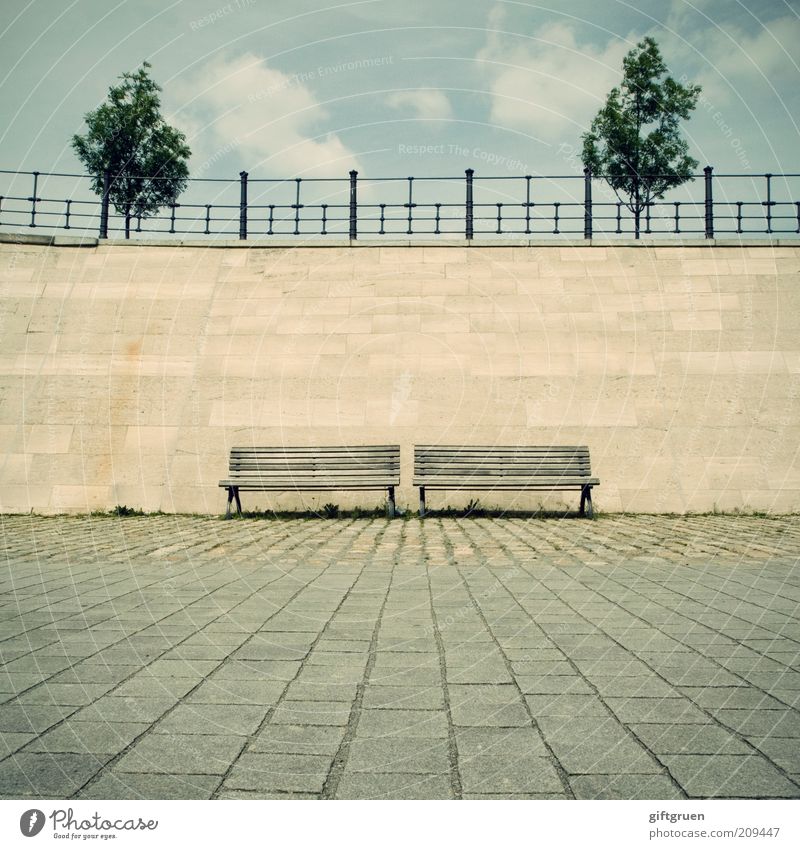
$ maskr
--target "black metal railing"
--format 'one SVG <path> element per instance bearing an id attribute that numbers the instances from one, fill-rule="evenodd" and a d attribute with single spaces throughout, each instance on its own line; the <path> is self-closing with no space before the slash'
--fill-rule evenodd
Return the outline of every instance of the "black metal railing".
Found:
<path id="1" fill-rule="evenodd" d="M 178 203 L 162 208 L 156 215 L 129 220 L 130 235 L 197 237 L 218 236 L 245 240 L 278 237 L 340 236 L 352 240 L 365 237 L 447 236 L 467 239 L 512 236 L 538 237 L 553 236 L 592 237 L 635 234 L 635 217 L 626 204 L 616 197 L 601 175 L 584 174 L 479 177 L 469 168 L 462 177 L 362 178 L 353 170 L 344 178 L 253 179 L 243 170 L 237 179 L 193 178 Z M 716 174 L 709 165 L 692 180 L 671 192 L 671 198 L 649 204 L 640 212 L 640 235 L 715 237 L 722 234 L 800 235 L 800 173 Z M 89 176 L 63 173 L 1 170 L 0 228 L 7 230 L 71 231 L 103 238 L 127 232 L 125 219 L 112 206 L 114 175 L 102 174 L 103 195 L 92 195 Z"/>

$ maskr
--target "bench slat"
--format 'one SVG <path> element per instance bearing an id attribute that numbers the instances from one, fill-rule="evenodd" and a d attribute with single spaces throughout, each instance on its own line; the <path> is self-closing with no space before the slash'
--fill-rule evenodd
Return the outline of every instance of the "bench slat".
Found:
<path id="1" fill-rule="evenodd" d="M 554 476 L 545 478 L 515 478 L 511 477 L 478 479 L 474 478 L 451 480 L 439 478 L 414 478 L 412 486 L 422 486 L 429 488 L 450 489 L 454 490 L 461 489 L 465 490 L 481 488 L 528 488 L 532 487 L 547 488 L 559 484 L 571 487 L 581 487 L 587 485 L 599 485 L 599 479 L 595 477 Z"/>
<path id="2" fill-rule="evenodd" d="M 364 454 L 376 454 L 383 453 L 392 455 L 399 454 L 399 446 L 372 446 L 308 447 L 256 446 L 244 446 L 230 449 L 232 454 L 284 454 L 288 456 L 296 456 L 306 454 L 310 454 L 322 456 L 331 455 L 356 456 Z"/>
<path id="3" fill-rule="evenodd" d="M 474 453 L 484 456 L 497 452 L 511 454 L 530 452 L 555 453 L 570 453 L 581 452 L 588 453 L 588 446 L 415 446 L 415 454 L 434 453 L 459 453 L 463 454 Z"/>
<path id="4" fill-rule="evenodd" d="M 301 479 L 288 477 L 282 478 L 268 477 L 270 478 L 253 477 L 241 478 L 233 477 L 227 478 L 225 482 L 220 482 L 220 486 L 270 486 L 279 487 L 283 486 L 294 489 L 310 486 L 321 483 L 327 486 L 338 485 L 344 490 L 351 486 L 371 486 L 377 489 L 393 486 L 399 486 L 399 476 L 391 477 L 360 477 L 356 478 L 324 477 Z"/>

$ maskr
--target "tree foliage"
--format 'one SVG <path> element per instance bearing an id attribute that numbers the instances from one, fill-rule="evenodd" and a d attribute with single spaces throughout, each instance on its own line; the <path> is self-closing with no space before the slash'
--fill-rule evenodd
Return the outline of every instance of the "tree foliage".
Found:
<path id="1" fill-rule="evenodd" d="M 663 198 L 666 191 L 691 179 L 698 162 L 688 155 L 688 143 L 680 136 L 679 121 L 688 119 L 696 104 L 701 88 L 696 85 L 683 86 L 667 75 L 667 69 L 654 38 L 647 37 L 623 59 L 623 78 L 620 86 L 612 89 L 604 105 L 593 120 L 589 131 L 583 135 L 582 159 L 585 166 L 605 178 L 620 200 L 634 213 L 636 238 L 639 238 L 641 213 L 652 201 Z"/>
<path id="2" fill-rule="evenodd" d="M 158 212 L 161 207 L 175 203 L 187 184 L 188 172 L 187 161 L 191 153 L 184 134 L 167 124 L 160 112 L 160 88 L 149 76 L 150 63 L 144 62 L 136 72 L 121 74 L 121 84 L 110 87 L 107 101 L 85 116 L 87 133 L 73 136 L 72 147 L 92 178 L 92 189 L 99 194 L 103 194 L 103 171 L 109 170 L 111 178 L 109 197 L 117 212 L 125 217 L 125 235 L 129 238 L 131 217 L 146 218 Z"/>

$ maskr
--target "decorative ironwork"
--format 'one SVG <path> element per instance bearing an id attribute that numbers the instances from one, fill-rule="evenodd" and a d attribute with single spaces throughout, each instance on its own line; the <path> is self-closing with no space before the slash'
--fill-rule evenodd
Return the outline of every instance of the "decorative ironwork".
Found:
<path id="1" fill-rule="evenodd" d="M 585 170 L 582 174 L 479 177 L 469 168 L 463 176 L 364 178 L 354 171 L 342 178 L 256 179 L 243 170 L 238 179 L 192 178 L 179 203 L 168 205 L 155 216 L 135 219 L 133 233 L 153 237 L 222 237 L 242 239 L 313 236 L 360 238 L 407 236 L 498 239 L 503 236 L 596 238 L 634 235 L 633 215 L 600 175 Z M 644 211 L 644 235 L 714 237 L 726 234 L 800 235 L 800 173 L 718 174 L 709 165 L 693 181 L 673 191 L 679 198 L 649 203 Z M 49 231 L 66 230 L 103 239 L 125 233 L 125 217 L 114 210 L 110 198 L 114 175 L 104 172 L 100 197 L 91 194 L 91 178 L 85 175 L 5 170 L 0 171 L 0 227 L 16 232 L 27 228 Z"/>

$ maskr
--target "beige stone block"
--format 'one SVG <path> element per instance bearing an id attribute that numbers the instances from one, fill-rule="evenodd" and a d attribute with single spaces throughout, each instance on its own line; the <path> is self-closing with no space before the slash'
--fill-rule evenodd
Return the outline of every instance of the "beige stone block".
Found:
<path id="1" fill-rule="evenodd" d="M 0 489 L 0 512 L 9 514 L 34 512 L 42 514 L 47 514 L 53 512 L 50 503 L 51 487 L 47 485 L 33 486 L 26 484 L 13 484 L 4 482 Z"/>
<path id="2" fill-rule="evenodd" d="M 488 282 L 493 276 L 493 267 L 492 263 L 484 261 L 472 261 L 464 263 L 448 262 L 445 266 L 447 278 L 466 279 L 473 279 L 477 278 L 486 280 Z"/>
<path id="3" fill-rule="evenodd" d="M 413 333 L 420 330 L 421 323 L 421 319 L 419 315 L 409 314 L 404 315 L 374 315 L 372 319 L 372 325 L 373 333 L 378 334 L 384 334 Z"/>
<path id="4" fill-rule="evenodd" d="M 388 428 L 399 427 L 413 427 L 418 423 L 420 402 L 405 398 L 401 395 L 395 398 L 386 399 L 380 398 L 366 401 L 364 413 L 364 423 L 368 426 L 378 427 L 383 426 Z"/>
<path id="5" fill-rule="evenodd" d="M 168 360 L 172 358 L 177 358 L 181 361 L 188 357 L 194 357 L 205 348 L 207 336 L 201 334 L 189 335 L 176 334 L 165 336 L 147 335 L 143 337 L 141 345 L 142 354 L 147 357 L 156 355 L 161 356 Z"/>
<path id="6" fill-rule="evenodd" d="M 721 254 L 707 259 L 684 259 L 681 264 L 682 269 L 684 274 L 694 277 L 707 275 L 710 276 L 723 276 L 731 273 L 731 266 L 727 256 Z"/>
<path id="7" fill-rule="evenodd" d="M 766 275 L 776 275 L 778 272 L 778 267 L 775 259 L 763 256 L 755 257 L 738 255 L 730 255 L 727 260 L 728 267 L 731 274 Z"/>
<path id="8" fill-rule="evenodd" d="M 469 330 L 476 333 L 516 333 L 520 328 L 521 317 L 508 313 L 503 314 L 472 314 L 468 316 L 469 324 Z M 535 317 L 525 315 L 527 321 L 535 321 Z"/>
<path id="9" fill-rule="evenodd" d="M 598 315 L 608 308 L 602 305 L 598 297 L 591 295 L 572 295 L 565 293 L 561 295 L 549 295 L 541 299 L 541 311 L 552 313 L 584 313 L 593 312 Z M 535 309 L 531 309 L 530 302 L 526 305 L 524 296 L 517 296 L 516 306 L 510 298 L 503 297 L 496 299 L 496 303 L 502 303 L 503 307 L 512 311 L 540 311 Z"/>
<path id="10" fill-rule="evenodd" d="M 436 295 L 427 295 L 420 297 L 407 297 L 399 298 L 396 307 L 395 313 L 399 315 L 432 315 L 451 314 L 449 307 L 449 300 L 444 294 L 438 293 L 438 287 Z"/>
<path id="11" fill-rule="evenodd" d="M 746 510 L 762 510 L 775 514 L 787 514 L 800 512 L 800 488 L 798 489 L 783 489 L 774 491 L 750 490 L 743 490 L 742 495 Z"/>
<path id="12" fill-rule="evenodd" d="M 226 476 L 228 469 L 227 456 L 224 462 L 217 465 L 207 462 L 202 455 L 176 454 L 171 463 L 169 481 L 164 484 L 173 489 L 180 487 L 192 487 L 207 484 L 218 484 L 218 481 Z M 240 440 L 235 444 L 249 444 L 247 440 Z"/>
<path id="13" fill-rule="evenodd" d="M 372 297 L 377 296 L 377 284 L 374 277 L 365 278 L 358 275 L 354 280 L 331 281 L 328 286 L 328 293 L 331 298 Z"/>
<path id="14" fill-rule="evenodd" d="M 421 318 L 420 331 L 423 333 L 437 334 L 442 333 L 469 333 L 471 325 L 470 316 L 462 315 L 444 314 L 442 315 L 423 315 Z"/>
<path id="15" fill-rule="evenodd" d="M 90 373 L 101 374 L 105 371 L 114 376 L 125 376 L 141 378 L 157 377 L 166 373 L 172 376 L 179 376 L 190 377 L 194 372 L 195 360 L 193 356 L 178 356 L 170 355 L 166 357 L 155 355 L 128 356 L 120 356 L 113 354 L 103 362 L 96 358 L 86 357 L 83 364 L 86 369 L 81 373 Z"/>
<path id="16" fill-rule="evenodd" d="M 3 486 L 9 485 L 24 484 L 28 483 L 31 463 L 33 455 L 29 454 L 21 454 L 5 453 L 0 459 L 0 480 Z"/>
<path id="17" fill-rule="evenodd" d="M 540 262 L 535 256 L 530 256 L 527 260 L 519 259 L 511 261 L 503 261 L 493 265 L 493 269 L 497 270 L 499 276 L 504 276 L 508 273 L 513 274 L 518 280 L 538 280 L 543 277 Z"/>
<path id="18" fill-rule="evenodd" d="M 518 284 L 515 278 L 509 277 L 502 279 L 495 277 L 488 281 L 481 279 L 467 281 L 466 292 L 467 295 L 476 295 L 488 297 L 493 297 L 501 295 L 514 295 L 518 294 Z"/>
<path id="19" fill-rule="evenodd" d="M 759 458 L 740 456 L 728 457 L 716 455 L 712 460 L 705 460 L 705 472 L 703 482 L 706 487 L 713 490 L 744 489 L 742 488 L 757 489 L 765 486 L 766 482 L 764 465 Z"/>
<path id="20" fill-rule="evenodd" d="M 311 334 L 324 335 L 325 318 L 321 315 L 303 314 L 305 315 L 295 317 L 291 316 L 282 316 L 275 323 L 273 331 L 279 335 L 307 335 Z"/>
<path id="21" fill-rule="evenodd" d="M 640 513 L 659 513 L 664 512 L 681 513 L 685 512 L 685 501 L 680 492 L 661 489 L 648 489 L 640 488 L 626 489 L 620 488 L 618 492 L 619 498 L 619 509 L 624 512 Z M 593 500 L 599 507 L 599 498 L 605 494 L 602 485 L 597 491 L 597 497 L 593 496 Z"/>
<path id="22" fill-rule="evenodd" d="M 6 349 L 20 352 L 28 356 L 36 356 L 48 353 L 54 353 L 57 340 L 52 334 L 31 332 L 14 333 L 8 332 L 6 328 L 0 327 L 0 334 L 3 338 Z"/>
<path id="23" fill-rule="evenodd" d="M 704 311 L 680 312 L 670 312 L 672 327 L 677 330 L 721 330 L 722 326 L 720 313 L 715 311 L 708 310 Z"/>
<path id="24" fill-rule="evenodd" d="M 605 427 L 634 427 L 638 424 L 635 403 L 618 403 L 606 400 L 582 401 L 570 398 L 564 401 L 530 399 L 526 404 L 526 422 L 529 427 L 568 426 Z"/>
<path id="25" fill-rule="evenodd" d="M 423 262 L 439 265 L 445 263 L 464 263 L 468 261 L 468 257 L 473 254 L 473 250 L 460 247 L 446 246 L 448 247 L 424 247 L 422 250 Z"/>
<path id="26" fill-rule="evenodd" d="M 650 292 L 662 292 L 668 295 L 674 295 L 698 293 L 708 294 L 716 290 L 717 278 L 685 276 L 680 275 L 676 276 L 662 276 L 627 278 L 625 280 L 629 291 Z"/>
<path id="27" fill-rule="evenodd" d="M 599 263 L 608 261 L 608 252 L 605 248 L 593 246 L 591 247 L 575 247 L 571 246 L 558 249 L 561 260 L 572 262 L 582 262 Z"/>
<path id="28" fill-rule="evenodd" d="M 392 278 L 393 279 L 375 280 L 375 292 L 380 298 L 396 296 L 405 297 L 413 296 L 420 297 L 426 293 L 431 286 L 430 282 L 422 280 L 418 278 L 406 278 L 402 279 Z"/>
<path id="29" fill-rule="evenodd" d="M 487 298 L 478 296 L 463 296 L 458 295 L 447 298 L 445 303 L 447 311 L 451 314 L 459 315 L 462 314 L 481 314 L 492 313 L 494 310 L 494 306 L 491 300 Z"/>
<path id="30" fill-rule="evenodd" d="M 730 353 L 734 370 L 748 374 L 773 374 L 787 371 L 786 363 L 781 352 L 773 351 L 735 351 Z"/>
<path id="31" fill-rule="evenodd" d="M 110 475 L 105 477 L 115 486 L 144 486 L 160 486 L 170 479 L 170 469 L 173 458 L 171 454 L 163 455 L 152 453 L 146 456 L 138 452 L 120 454 L 112 458 L 112 463 Z M 97 483 L 106 481 L 95 478 L 90 482 Z"/>
<path id="32" fill-rule="evenodd" d="M 360 316 L 347 316 L 325 317 L 323 323 L 323 332 L 326 334 L 341 334 L 345 335 L 354 334 L 368 334 L 372 332 L 373 317 L 368 315 Z"/>
<path id="33" fill-rule="evenodd" d="M 153 426 L 128 427 L 123 451 L 135 453 L 142 455 L 165 455 L 173 452 L 178 436 L 178 426 L 157 427 Z"/>
<path id="34" fill-rule="evenodd" d="M 692 351 L 678 354 L 677 358 L 681 369 L 689 374 L 716 374 L 721 375 L 732 374 L 735 370 L 732 355 L 728 352 L 714 351 L 708 352 Z"/>
<path id="35" fill-rule="evenodd" d="M 739 294 L 692 292 L 675 294 L 662 293 L 656 294 L 642 294 L 641 299 L 641 305 L 644 310 L 679 312 L 719 311 L 732 310 L 739 310 L 741 306 Z"/>
<path id="36" fill-rule="evenodd" d="M 421 355 L 404 358 L 403 362 L 406 367 L 413 368 L 418 372 L 427 376 L 438 376 L 445 375 L 449 377 L 479 374 L 483 366 L 480 360 L 476 361 L 474 357 L 466 353 L 461 353 L 450 350 L 443 349 L 432 354 Z M 389 368 L 397 363 L 391 362 Z"/>
<path id="37" fill-rule="evenodd" d="M 509 376 L 571 376 L 577 374 L 577 356 L 570 354 L 556 354 L 548 353 L 544 356 L 523 358 L 515 355 L 497 354 L 483 361 L 473 359 L 470 366 L 469 373 L 476 375 L 493 375 L 498 377 Z"/>
<path id="38" fill-rule="evenodd" d="M 104 485 L 110 483 L 113 477 L 112 460 L 111 456 L 106 454 L 87 455 L 75 454 L 33 454 L 29 470 L 29 483 L 39 485 L 54 483 L 93 485 Z"/>
<path id="39" fill-rule="evenodd" d="M 165 486 L 161 485 L 129 484 L 115 484 L 112 489 L 112 499 L 114 506 L 119 505 L 143 510 L 147 512 L 154 512 L 162 510 Z"/>
<path id="40" fill-rule="evenodd" d="M 575 358 L 578 374 L 613 375 L 652 375 L 656 373 L 656 367 L 653 355 L 647 352 L 618 352 L 607 351 L 600 353 L 592 353 L 578 352 Z"/>
<path id="41" fill-rule="evenodd" d="M 324 317 L 348 315 L 350 312 L 350 297 L 330 296 L 324 299 L 302 299 L 302 312 L 303 316 L 320 316 Z"/>
<path id="42" fill-rule="evenodd" d="M 86 455 L 91 456 L 101 454 L 116 454 L 124 449 L 126 442 L 129 428 L 124 425 L 108 426 L 98 426 L 85 423 L 84 416 L 74 426 L 69 448 L 70 454 Z"/>
<path id="43" fill-rule="evenodd" d="M 325 282 L 353 279 L 355 275 L 355 263 L 343 261 L 340 259 L 334 263 L 310 264 L 308 268 L 309 281 L 327 281 Z M 305 290 L 307 285 L 304 282 L 303 289 Z"/>
<path id="44" fill-rule="evenodd" d="M 658 311 L 620 311 L 616 317 L 620 329 L 642 333 L 669 330 L 673 329 L 669 313 Z M 607 319 L 608 313 L 604 313 L 603 318 Z"/>
<path id="45" fill-rule="evenodd" d="M 320 377 L 336 377 L 345 372 L 352 358 L 351 354 L 348 352 L 347 356 L 329 355 L 310 357 L 298 357 L 294 356 L 258 362 L 258 370 L 261 375 L 277 375 L 282 378 L 315 376 Z M 350 339 L 344 336 L 340 337 Z"/>
<path id="46" fill-rule="evenodd" d="M 240 426 L 257 426 L 268 424 L 270 419 L 275 415 L 274 409 L 276 401 L 266 402 L 254 397 L 254 398 L 240 400 L 236 399 L 212 402 L 210 420 L 217 426 L 227 427 Z"/>
<path id="47" fill-rule="evenodd" d="M 45 453 L 62 454 L 69 452 L 73 429 L 72 425 L 61 425 L 37 424 L 25 428 L 24 438 L 24 453 L 39 454 Z"/>
<path id="48" fill-rule="evenodd" d="M 393 315 L 397 314 L 398 297 L 353 297 L 351 300 L 350 315 Z"/>
<path id="49" fill-rule="evenodd" d="M 367 278 L 377 278 L 381 280 L 395 280 L 402 288 L 409 282 L 407 278 L 417 279 L 438 280 L 445 278 L 445 265 L 444 261 L 437 263 L 421 261 L 417 251 L 406 257 L 406 262 L 394 263 L 381 263 L 373 265 L 359 264 L 356 269 L 356 273 L 359 277 L 363 276 Z"/>
<path id="50" fill-rule="evenodd" d="M 786 365 L 787 371 L 793 374 L 797 374 L 800 373 L 800 351 L 795 350 L 783 351 L 784 361 Z"/>
<path id="51" fill-rule="evenodd" d="M 112 499 L 112 486 L 87 486 L 79 484 L 72 485 L 53 485 L 49 506 L 56 512 L 75 513 L 86 513 L 96 510 L 107 510 L 113 508 Z"/>

